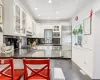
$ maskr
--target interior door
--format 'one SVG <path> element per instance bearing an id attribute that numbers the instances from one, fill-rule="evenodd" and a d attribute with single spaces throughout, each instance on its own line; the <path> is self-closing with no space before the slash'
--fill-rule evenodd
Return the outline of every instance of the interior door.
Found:
<path id="1" fill-rule="evenodd" d="M 52 29 L 46 29 L 44 30 L 45 42 L 47 44 L 52 44 L 52 31 L 53 33 Z"/>

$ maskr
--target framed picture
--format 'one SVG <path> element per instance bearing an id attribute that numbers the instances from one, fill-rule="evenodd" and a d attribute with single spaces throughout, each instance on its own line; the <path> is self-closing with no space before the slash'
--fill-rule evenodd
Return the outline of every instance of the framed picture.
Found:
<path id="1" fill-rule="evenodd" d="M 84 23 L 83 22 L 84 26 L 84 35 L 90 35 L 91 33 L 91 27 L 92 19 L 91 21 L 90 17 L 87 18 L 83 21 Z"/>
<path id="2" fill-rule="evenodd" d="M 0 24 L 4 23 L 3 22 L 3 8 L 1 4 L 0 5 Z"/>

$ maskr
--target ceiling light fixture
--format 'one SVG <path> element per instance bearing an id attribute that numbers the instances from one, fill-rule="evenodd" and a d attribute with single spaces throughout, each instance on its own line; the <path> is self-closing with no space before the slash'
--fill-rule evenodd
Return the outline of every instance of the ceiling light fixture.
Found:
<path id="1" fill-rule="evenodd" d="M 35 8 L 35 10 L 38 10 L 38 8 Z"/>
<path id="2" fill-rule="evenodd" d="M 52 3 L 52 0 L 47 1 L 50 3 Z"/>
<path id="3" fill-rule="evenodd" d="M 58 14 L 59 12 L 60 11 L 55 12 Z"/>
<path id="4" fill-rule="evenodd" d="M 39 14 L 38 16 L 40 16 Z"/>

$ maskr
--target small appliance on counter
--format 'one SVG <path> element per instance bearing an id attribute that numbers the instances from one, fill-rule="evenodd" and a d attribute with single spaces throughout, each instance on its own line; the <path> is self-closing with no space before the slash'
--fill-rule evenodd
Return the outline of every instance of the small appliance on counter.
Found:
<path id="1" fill-rule="evenodd" d="M 0 26 L 0 32 L 3 32 L 2 28 Z"/>
<path id="2" fill-rule="evenodd" d="M 14 46 L 14 50 L 17 49 L 19 49 L 19 40 L 18 36 L 4 36 L 4 43 L 8 46 L 14 45 L 12 46 Z"/>
<path id="3" fill-rule="evenodd" d="M 10 54 L 13 55 L 14 54 L 14 50 L 13 46 L 7 46 L 4 42 L 1 48 L 1 54 L 4 55 Z"/>
<path id="4" fill-rule="evenodd" d="M 44 38 L 27 38 L 27 45 L 32 45 L 33 42 L 36 41 L 36 45 L 44 44 Z"/>

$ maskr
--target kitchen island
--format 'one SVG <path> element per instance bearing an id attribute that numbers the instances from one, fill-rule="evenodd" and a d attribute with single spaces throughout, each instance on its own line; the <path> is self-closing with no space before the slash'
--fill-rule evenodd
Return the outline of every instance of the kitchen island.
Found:
<path id="1" fill-rule="evenodd" d="M 14 50 L 14 53 L 12 54 L 4 54 L 6 55 L 0 54 L 0 58 L 13 58 L 17 59 L 28 58 L 61 58 L 62 57 L 61 50 L 61 46 L 57 46 L 47 45 L 40 45 L 36 46 L 38 48 L 34 49 L 33 47 L 22 49 L 18 49 Z"/>

